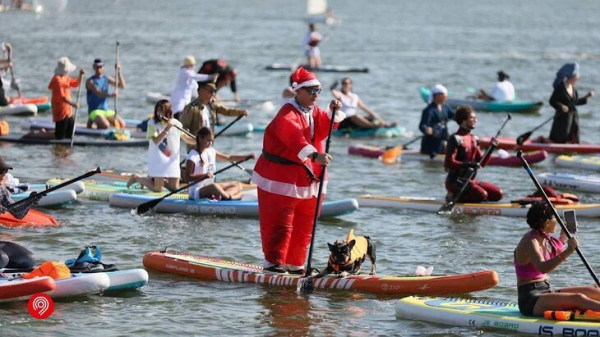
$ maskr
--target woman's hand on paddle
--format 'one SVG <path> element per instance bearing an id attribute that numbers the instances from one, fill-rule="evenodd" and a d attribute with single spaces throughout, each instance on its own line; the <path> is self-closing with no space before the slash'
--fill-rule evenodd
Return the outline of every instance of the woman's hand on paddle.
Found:
<path id="1" fill-rule="evenodd" d="M 340 110 L 342 106 L 342 103 L 338 100 L 334 99 L 330 102 L 329 107 L 329 109 L 332 111 L 336 110 Z"/>
<path id="2" fill-rule="evenodd" d="M 255 159 L 256 157 L 255 153 L 253 152 L 249 153 L 246 157 L 245 155 L 244 158 L 248 158 Z"/>
<path id="3" fill-rule="evenodd" d="M 594 91 L 590 91 L 586 96 L 586 98 L 590 98 L 594 97 L 595 94 Z"/>
<path id="4" fill-rule="evenodd" d="M 167 121 L 167 125 L 165 129 L 168 130 L 170 130 L 175 124 L 175 120 L 176 119 L 172 118 Z"/>
<path id="5" fill-rule="evenodd" d="M 206 174 L 207 179 L 210 179 L 214 177 L 214 173 L 212 171 L 208 171 Z"/>
<path id="6" fill-rule="evenodd" d="M 325 153 L 319 153 L 314 161 L 324 166 L 326 166 L 331 162 L 332 158 L 329 154 Z"/>

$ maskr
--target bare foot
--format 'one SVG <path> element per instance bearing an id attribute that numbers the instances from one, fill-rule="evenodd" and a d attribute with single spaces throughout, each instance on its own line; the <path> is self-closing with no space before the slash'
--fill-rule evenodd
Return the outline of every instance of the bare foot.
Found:
<path id="1" fill-rule="evenodd" d="M 137 180 L 138 176 L 136 174 L 132 174 L 127 183 L 127 188 L 130 189 L 133 184 L 137 182 Z"/>

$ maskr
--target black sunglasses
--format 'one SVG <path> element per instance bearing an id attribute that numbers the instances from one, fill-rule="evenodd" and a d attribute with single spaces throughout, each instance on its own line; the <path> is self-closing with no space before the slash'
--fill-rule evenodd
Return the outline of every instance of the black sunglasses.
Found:
<path id="1" fill-rule="evenodd" d="M 321 92 L 321 88 L 315 88 L 311 89 L 306 89 L 309 94 L 312 95 L 316 95 L 320 93 Z"/>

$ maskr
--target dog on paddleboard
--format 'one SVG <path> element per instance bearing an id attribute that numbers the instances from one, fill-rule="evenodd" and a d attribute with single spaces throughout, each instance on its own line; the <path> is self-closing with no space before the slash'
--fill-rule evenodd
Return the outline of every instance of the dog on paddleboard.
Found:
<path id="1" fill-rule="evenodd" d="M 361 236 L 355 237 L 353 229 L 351 229 L 346 239 L 341 241 L 337 240 L 333 244 L 327 243 L 331 253 L 329 258 L 327 267 L 321 272 L 314 277 L 319 278 L 334 273 L 341 278 L 351 275 L 355 275 L 359 274 L 363 262 L 368 257 L 371 263 L 371 269 L 369 275 L 375 275 L 376 271 L 376 248 L 372 240 L 367 236 Z"/>

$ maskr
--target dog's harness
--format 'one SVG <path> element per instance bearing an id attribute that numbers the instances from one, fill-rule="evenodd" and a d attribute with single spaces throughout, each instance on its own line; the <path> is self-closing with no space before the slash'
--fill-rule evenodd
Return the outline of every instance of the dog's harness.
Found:
<path id="1" fill-rule="evenodd" d="M 368 242 L 365 237 L 361 236 L 357 237 L 353 237 L 353 232 L 351 237 L 350 233 L 346 241 L 349 242 L 353 239 L 355 240 L 355 244 L 350 253 L 350 257 L 348 261 L 343 264 L 337 264 L 333 259 L 331 255 L 329 259 L 329 264 L 331 265 L 335 272 L 340 273 L 342 270 L 342 268 L 350 266 L 358 260 L 364 259 L 367 253 L 368 247 Z"/>

